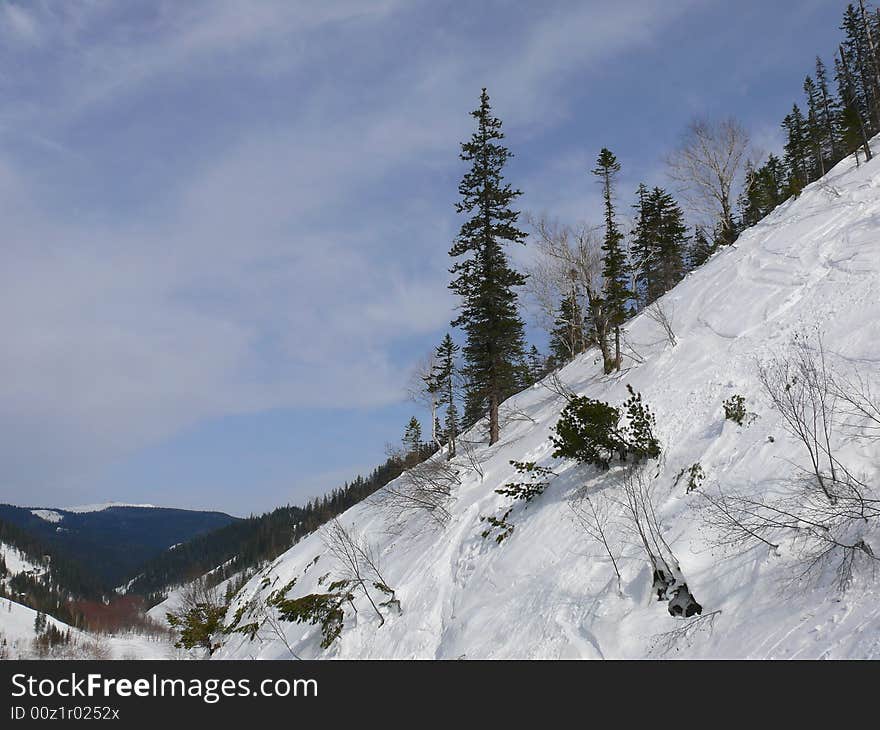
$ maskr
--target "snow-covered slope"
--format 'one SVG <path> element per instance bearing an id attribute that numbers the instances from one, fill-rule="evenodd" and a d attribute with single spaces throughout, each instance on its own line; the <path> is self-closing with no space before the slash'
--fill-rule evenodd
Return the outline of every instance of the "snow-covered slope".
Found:
<path id="1" fill-rule="evenodd" d="M 827 572 L 812 575 L 792 589 L 798 547 L 785 541 L 776 552 L 764 546 L 726 551 L 713 546 L 718 535 L 700 516 L 701 497 L 674 480 L 682 469 L 700 461 L 707 484 L 758 495 L 788 483 L 804 456 L 759 385 L 757 364 L 785 351 L 794 335 L 821 326 L 825 347 L 849 376 L 857 372 L 880 392 L 880 161 L 856 167 L 850 158 L 714 257 L 663 298 L 678 341 L 673 347 L 650 318 L 642 314 L 628 325 L 626 337 L 643 361 L 627 360 L 624 373 L 603 377 L 596 352 L 588 352 L 560 372 L 562 382 L 577 393 L 620 405 L 630 383 L 655 413 L 664 456 L 655 492 L 664 533 L 707 619 L 677 639 L 666 634 L 687 624 L 650 595 L 651 575 L 644 553 L 612 514 L 612 540 L 619 546 L 622 583 L 619 592 L 609 560 L 572 517 L 569 500 L 582 489 L 597 494 L 620 488 L 614 471 L 604 476 L 577 464 L 552 459 L 549 436 L 566 401 L 541 383 L 514 397 L 501 410 L 520 413 L 503 426 L 500 444 L 477 449 L 484 476 L 466 469 L 448 504 L 451 520 L 442 528 L 416 513 L 399 523 L 374 503 L 361 503 L 344 514 L 340 521 L 353 536 L 374 546 L 385 582 L 395 590 L 403 611 L 381 625 L 363 597 L 356 598 L 357 613 L 346 606 L 343 633 L 329 649 L 320 649 L 320 627 L 304 623 L 270 622 L 254 641 L 238 633 L 226 637 L 218 658 L 352 657 L 425 658 L 542 657 L 578 658 L 672 656 L 701 657 L 880 657 L 880 591 L 873 575 L 861 568 L 846 594 L 837 593 Z M 243 603 L 263 604 L 272 591 L 297 579 L 287 598 L 322 592 L 340 571 L 318 532 L 299 543 L 247 584 L 229 610 L 228 622 Z M 517 503 L 509 517 L 516 530 L 501 544 L 481 536 L 483 515 L 500 516 L 512 502 L 494 490 L 518 479 L 509 461 L 534 461 L 557 472 L 545 493 L 528 504 Z M 849 464 L 876 483 L 880 461 L 877 449 L 848 445 Z M 740 427 L 724 418 L 722 401 L 740 393 L 756 419 Z M 866 536 L 880 556 L 880 535 Z"/>
<path id="2" fill-rule="evenodd" d="M 22 573 L 27 573 L 33 576 L 44 575 L 47 571 L 47 566 L 33 561 L 29 558 L 20 550 L 17 547 L 0 542 L 0 557 L 6 566 L 7 574 L 7 578 Z M 3 577 L 0 575 L 0 584 L 2 584 Z"/>
<path id="3" fill-rule="evenodd" d="M 48 658 L 71 659 L 167 659 L 184 657 L 183 653 L 173 647 L 165 638 L 133 633 L 110 635 L 89 633 L 67 625 L 51 616 L 46 616 L 47 624 L 70 636 L 69 643 L 56 646 L 48 653 Z M 38 657 L 34 643 L 35 634 L 34 630 L 36 611 L 9 599 L 0 597 L 0 659 L 30 659 Z"/>

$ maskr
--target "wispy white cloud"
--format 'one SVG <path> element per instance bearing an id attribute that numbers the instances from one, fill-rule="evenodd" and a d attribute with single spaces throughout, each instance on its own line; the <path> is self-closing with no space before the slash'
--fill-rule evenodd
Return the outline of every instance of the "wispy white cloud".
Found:
<path id="1" fill-rule="evenodd" d="M 4 221 L 4 265 L 0 273 L 0 324 L 5 350 L 0 371 L 0 485 L 79 483 L 112 462 L 202 419 L 269 408 L 317 406 L 375 406 L 401 399 L 409 363 L 391 354 L 396 345 L 443 329 L 451 315 L 446 252 L 457 222 L 451 212 L 458 170 L 455 156 L 481 85 L 488 85 L 506 126 L 522 140 L 569 116 L 572 101 L 561 88 L 655 39 L 692 1 L 520 5 L 510 27 L 487 32 L 492 6 L 481 11 L 391 0 L 296 3 L 284 2 L 93 2 L 3 5 L 10 28 L 29 43 L 27 52 L 6 48 L 0 59 L 29 59 L 21 78 L 0 80 L 13 102 L 0 111 L 0 213 Z M 538 183 L 529 205 L 554 204 L 563 215 L 580 209 L 581 195 L 560 193 L 552 180 L 582 178 L 586 158 L 553 156 L 528 174 Z M 32 159 L 19 143 L 24 138 L 46 142 Z M 426 16 L 446 9 L 447 26 L 436 28 Z M 266 110 L 249 108 L 255 98 Z"/>

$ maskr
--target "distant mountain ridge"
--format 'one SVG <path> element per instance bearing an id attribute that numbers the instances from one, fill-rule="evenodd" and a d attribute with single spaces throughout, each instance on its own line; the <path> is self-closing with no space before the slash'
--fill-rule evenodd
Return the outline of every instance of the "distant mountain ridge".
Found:
<path id="1" fill-rule="evenodd" d="M 227 526 L 241 520 L 221 512 L 108 503 L 83 507 L 61 508 L 40 506 L 28 507 L 0 504 L 0 520 L 13 525 L 56 549 L 68 559 L 83 566 L 109 590 L 129 579 L 134 571 L 172 546 L 183 543 L 208 532 Z"/>

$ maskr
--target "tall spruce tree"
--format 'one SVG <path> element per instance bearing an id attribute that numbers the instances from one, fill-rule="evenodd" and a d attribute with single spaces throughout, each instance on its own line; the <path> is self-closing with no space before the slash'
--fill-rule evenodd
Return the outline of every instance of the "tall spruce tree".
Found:
<path id="1" fill-rule="evenodd" d="M 797 196 L 800 192 L 810 181 L 809 169 L 810 147 L 806 124 L 802 113 L 798 105 L 794 104 L 791 111 L 785 118 L 782 124 L 787 134 L 784 150 L 784 158 L 788 173 L 788 186 L 790 194 Z"/>
<path id="2" fill-rule="evenodd" d="M 633 296 L 636 300 L 640 308 L 646 306 L 648 282 L 654 278 L 655 254 L 653 244 L 651 239 L 647 205 L 648 189 L 644 183 L 640 183 L 636 192 L 637 201 L 634 207 L 636 211 L 636 217 L 630 249 L 630 263 L 634 270 Z"/>
<path id="3" fill-rule="evenodd" d="M 459 316 L 451 323 L 466 332 L 463 373 L 467 381 L 465 412 L 466 426 L 488 415 L 490 445 L 499 439 L 499 403 L 522 387 L 524 352 L 523 323 L 518 313 L 516 287 L 524 285 L 526 278 L 511 267 L 503 247 L 505 243 L 524 243 L 526 234 L 516 227 L 519 213 L 510 206 L 521 193 L 503 181 L 503 167 L 512 154 L 499 142 L 504 138 L 500 120 L 492 116 L 486 88 L 481 91 L 480 106 L 472 114 L 478 127 L 468 142 L 462 143 L 460 158 L 472 164 L 459 185 L 460 202 L 456 204 L 456 212 L 468 215 L 449 253 L 456 261 L 449 271 L 455 276 L 449 287 L 462 298 Z"/>
<path id="4" fill-rule="evenodd" d="M 596 166 L 592 171 L 602 185 L 605 223 L 605 234 L 602 246 L 603 256 L 603 298 L 609 325 L 613 330 L 615 341 L 614 354 L 612 359 L 603 351 L 605 373 L 620 369 L 622 360 L 620 330 L 628 315 L 628 303 L 632 295 L 629 289 L 628 266 L 627 257 L 623 247 L 623 236 L 617 224 L 613 198 L 615 177 L 620 170 L 620 165 L 615 156 L 607 148 L 603 148 L 598 155 Z"/>
<path id="5" fill-rule="evenodd" d="M 639 297 L 645 306 L 649 305 L 678 283 L 685 274 L 684 256 L 688 237 L 683 212 L 670 194 L 658 186 L 649 191 L 641 185 L 639 189 L 638 215 L 633 250 L 635 254 L 636 280 Z"/>
<path id="6" fill-rule="evenodd" d="M 656 186 L 649 195 L 648 202 L 652 226 L 655 231 L 657 267 L 656 287 L 648 293 L 651 302 L 672 288 L 683 278 L 685 271 L 684 257 L 688 239 L 687 228 L 685 224 L 683 212 L 670 193 Z"/>
<path id="7" fill-rule="evenodd" d="M 815 65 L 815 81 L 820 101 L 820 109 L 819 120 L 823 133 L 823 147 L 824 153 L 831 164 L 837 163 L 841 159 L 839 123 L 840 110 L 837 101 L 829 90 L 826 69 L 822 59 L 817 55 Z"/>
<path id="8" fill-rule="evenodd" d="M 804 91 L 807 103 L 807 135 L 813 159 L 813 168 L 810 180 L 814 180 L 824 175 L 826 171 L 826 155 L 823 142 L 824 132 L 821 121 L 822 109 L 821 93 L 813 80 L 808 74 L 804 83 Z"/>
<path id="9" fill-rule="evenodd" d="M 858 161 L 857 149 L 862 145 L 865 153 L 866 160 L 871 160 L 872 156 L 869 143 L 869 122 L 866 117 L 865 103 L 860 95 L 857 81 L 851 70 L 852 59 L 842 44 L 839 48 L 839 56 L 835 60 L 835 66 L 842 105 L 841 117 L 841 137 L 845 154 L 856 153 L 856 160 Z"/>

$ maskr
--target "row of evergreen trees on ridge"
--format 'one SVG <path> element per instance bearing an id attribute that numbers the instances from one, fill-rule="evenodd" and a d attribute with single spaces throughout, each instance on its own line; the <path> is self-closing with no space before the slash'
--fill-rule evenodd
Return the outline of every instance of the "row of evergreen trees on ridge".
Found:
<path id="1" fill-rule="evenodd" d="M 871 10 L 861 1 L 846 8 L 841 27 L 845 35 L 834 62 L 837 94 L 831 93 L 823 60 L 816 58 L 815 75 L 805 77 L 806 115 L 796 103 L 781 124 L 786 134 L 783 159 L 771 154 L 759 168 L 747 161 L 737 217 L 719 218 L 711 232 L 697 226 L 691 233 L 680 205 L 665 188 L 640 185 L 636 191 L 635 222 L 628 243 L 619 225 L 615 181 L 621 167 L 613 152 L 603 147 L 591 172 L 602 186 L 603 212 L 601 319 L 583 311 L 576 290 L 559 302 L 558 317 L 549 333 L 549 355 L 544 359 L 533 344 L 526 352 L 523 321 L 519 313 L 517 289 L 525 284 L 525 276 L 512 267 L 504 248 L 508 244 L 524 244 L 528 235 L 518 227 L 519 212 L 511 207 L 522 192 L 504 181 L 503 168 L 513 155 L 503 144 L 502 122 L 492 115 L 487 90 L 482 89 L 479 107 L 470 114 L 476 121 L 476 131 L 461 147 L 460 158 L 471 165 L 459 184 L 456 211 L 466 217 L 449 253 L 453 260 L 449 288 L 460 297 L 458 316 L 450 323 L 465 335 L 460 370 L 455 359 L 458 348 L 448 333 L 435 353 L 433 374 L 424 380 L 428 394 L 441 393 L 443 398 L 432 398 L 432 443 L 447 444 L 450 458 L 455 452 L 455 437 L 485 417 L 490 445 L 499 439 L 498 404 L 595 344 L 601 350 L 605 373 L 621 369 L 620 330 L 626 321 L 675 286 L 687 273 L 703 264 L 719 247 L 733 243 L 744 229 L 752 226 L 850 154 L 872 159 L 868 140 L 880 130 L 880 10 Z M 464 412 L 459 420 L 454 383 L 461 383 Z M 419 420 L 411 418 L 404 441 L 410 445 Z M 445 407 L 446 415 L 442 425 L 435 410 Z"/>
<path id="2" fill-rule="evenodd" d="M 840 28 L 845 36 L 834 57 L 834 71 L 837 93 L 832 93 L 825 63 L 817 55 L 813 75 L 807 75 L 803 84 L 804 106 L 795 103 L 782 122 L 786 135 L 783 158 L 771 154 L 761 166 L 748 165 L 743 193 L 740 202 L 743 226 L 753 225 L 787 199 L 798 194 L 804 186 L 820 178 L 834 165 L 848 155 L 855 153 L 858 164 L 860 151 L 868 161 L 872 156 L 868 140 L 880 131 L 880 10 L 869 11 L 864 0 L 846 7 Z"/>

